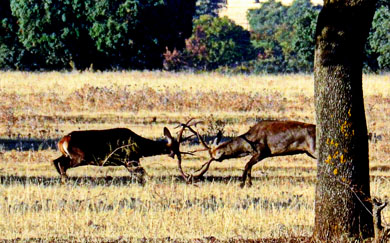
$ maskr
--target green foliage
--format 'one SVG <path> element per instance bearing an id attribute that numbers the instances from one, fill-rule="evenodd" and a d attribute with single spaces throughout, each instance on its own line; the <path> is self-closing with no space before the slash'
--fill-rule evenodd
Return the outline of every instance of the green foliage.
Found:
<path id="1" fill-rule="evenodd" d="M 282 72 L 312 72 L 314 60 L 314 39 L 317 17 L 321 7 L 315 6 L 308 0 L 295 0 L 291 6 L 285 6 L 275 0 L 263 2 L 258 9 L 252 9 L 248 13 L 251 34 L 226 17 L 217 18 L 218 10 L 226 5 L 225 0 L 100 0 L 2 0 L 0 4 L 0 69 L 40 70 L 65 69 L 75 68 L 82 70 L 91 67 L 102 70 L 113 69 L 149 69 L 164 68 L 170 70 L 179 70 L 186 68 L 201 70 L 219 70 L 235 72 L 275 73 Z M 390 71 L 390 36 L 388 32 L 390 28 L 390 14 L 389 10 L 390 0 L 379 0 L 378 6 L 366 47 L 365 71 Z"/>
<path id="2" fill-rule="evenodd" d="M 19 41 L 16 33 L 18 32 L 18 27 L 16 18 L 12 16 L 10 6 L 10 0 L 2 0 L 0 3 L 0 69 L 22 69 L 28 66 L 28 61 L 26 60 L 30 56 L 29 52 L 25 50 L 21 43 Z"/>
<path id="3" fill-rule="evenodd" d="M 205 15 L 209 15 L 213 17 L 218 17 L 219 10 L 222 8 L 226 7 L 227 1 L 225 0 L 197 0 L 196 3 L 196 8 L 195 17 L 197 20 L 200 16 Z"/>
<path id="4" fill-rule="evenodd" d="M 141 2 L 132 0 L 117 0 L 114 5 L 111 0 L 105 0 L 101 1 L 94 1 L 87 7 L 88 11 L 88 19 L 92 26 L 89 31 L 90 36 L 94 40 L 98 51 L 102 53 L 105 58 L 103 58 L 116 68 L 122 64 L 126 64 L 125 68 L 132 67 L 136 67 L 140 68 L 146 64 L 145 56 L 149 50 L 154 49 L 158 46 L 159 41 L 154 31 L 146 32 L 147 29 L 152 27 L 141 20 L 146 12 L 151 8 L 158 8 L 164 5 L 163 1 L 146 0 Z"/>
<path id="5" fill-rule="evenodd" d="M 192 16 L 194 13 L 194 2 L 173 0 L 168 1 L 144 0 L 140 1 L 130 0 L 117 0 L 115 5 L 109 0 L 102 1 L 95 1 L 92 6 L 89 6 L 88 19 L 93 24 L 89 31 L 90 35 L 95 42 L 98 50 L 105 56 L 105 60 L 110 62 L 116 68 L 136 68 L 143 69 L 162 68 L 163 53 L 166 47 L 173 48 L 171 47 L 184 48 L 184 38 L 190 36 L 192 25 Z"/>
<path id="6" fill-rule="evenodd" d="M 186 40 L 186 46 L 185 53 L 189 58 L 191 63 L 189 65 L 198 69 L 209 70 L 213 70 L 221 66 L 230 66 L 251 59 L 252 55 L 252 46 L 250 40 L 250 33 L 226 17 L 219 18 L 206 15 L 204 15 L 194 22 L 194 27 L 193 34 L 190 38 Z"/>
<path id="7" fill-rule="evenodd" d="M 273 0 L 261 4 L 260 8 L 248 11 L 248 17 L 250 26 L 253 31 L 252 36 L 252 41 L 258 52 L 258 58 L 253 64 L 255 72 L 271 73 L 276 72 L 312 72 L 314 63 L 315 36 L 316 22 L 321 6 L 313 6 L 309 0 L 295 0 L 291 6 L 284 6 L 280 3 Z M 390 36 L 388 32 L 390 28 L 390 23 L 389 0 L 382 0 L 378 2 L 378 7 L 375 14 L 371 31 L 366 45 L 364 65 L 366 71 L 389 71 L 390 67 Z"/>
<path id="8" fill-rule="evenodd" d="M 285 6 L 275 0 L 271 0 L 261 4 L 260 8 L 248 11 L 248 17 L 250 26 L 253 31 L 252 38 L 253 45 L 258 49 L 258 58 L 255 64 L 255 72 L 273 73 L 276 72 L 308 72 L 312 70 L 314 58 L 314 38 L 316 21 L 320 8 L 317 6 L 313 6 L 309 0 L 297 0 L 293 2 L 291 6 Z"/>
<path id="9" fill-rule="evenodd" d="M 294 69 L 301 72 L 312 72 L 314 64 L 315 36 L 316 25 L 317 19 L 319 12 L 317 9 L 309 8 L 298 16 L 296 20 L 293 25 L 295 32 L 295 34 L 292 39 L 292 50 L 295 55 L 291 62 L 289 64 L 290 66 L 294 66 Z"/>
<path id="10" fill-rule="evenodd" d="M 367 47 L 368 51 L 371 56 L 377 56 L 376 60 L 378 64 L 379 69 L 383 71 L 390 71 L 390 35 L 389 31 L 390 27 L 390 12 L 388 6 L 382 6 L 378 8 L 374 16 L 372 27 L 370 35 L 368 39 L 370 45 Z"/>
<path id="11" fill-rule="evenodd" d="M 69 67 L 68 65 L 77 51 L 78 43 L 83 29 L 80 23 L 81 22 L 85 11 L 83 1 L 75 0 L 43 0 L 39 3 L 29 0 L 11 0 L 11 7 L 12 13 L 17 19 L 19 29 L 18 33 L 18 37 L 25 49 L 33 54 L 37 58 L 38 64 L 45 68 L 58 69 L 58 68 Z"/>
<path id="12" fill-rule="evenodd" d="M 184 40 L 191 35 L 192 27 L 192 20 L 195 10 L 195 0 L 186 1 L 180 0 L 83 0 L 5 0 L 0 3 L 0 32 L 4 35 L 0 36 L 0 64 L 2 68 L 15 68 L 28 66 L 37 69 L 67 69 L 71 68 L 84 69 L 92 66 L 97 69 L 115 69 L 132 68 L 147 69 L 161 68 L 163 59 L 163 53 L 166 47 L 182 49 L 185 45 Z"/>

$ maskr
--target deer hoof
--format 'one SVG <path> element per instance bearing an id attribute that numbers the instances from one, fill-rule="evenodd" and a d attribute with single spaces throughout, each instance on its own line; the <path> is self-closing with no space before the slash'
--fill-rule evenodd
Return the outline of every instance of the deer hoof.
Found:
<path id="1" fill-rule="evenodd" d="M 135 181 L 142 186 L 144 186 L 149 179 L 149 175 L 148 177 L 146 173 L 138 173 L 133 177 L 135 177 Z"/>
<path id="2" fill-rule="evenodd" d="M 68 182 L 68 177 L 65 175 L 61 175 L 61 184 L 66 184 L 67 180 Z"/>
<path id="3" fill-rule="evenodd" d="M 193 176 L 194 175 L 191 174 L 187 175 L 185 179 L 187 184 L 192 184 L 193 180 Z"/>

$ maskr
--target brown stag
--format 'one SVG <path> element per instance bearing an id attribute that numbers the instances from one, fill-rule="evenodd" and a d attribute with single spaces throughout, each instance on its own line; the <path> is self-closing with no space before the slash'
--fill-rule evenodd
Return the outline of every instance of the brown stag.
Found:
<path id="1" fill-rule="evenodd" d="M 181 153 L 179 150 L 179 144 L 182 140 L 183 127 L 179 133 L 177 140 L 173 138 L 169 130 L 165 126 L 164 133 L 166 140 L 151 140 L 140 136 L 126 128 L 118 128 L 103 130 L 94 130 L 74 131 L 63 137 L 58 143 L 58 148 L 63 155 L 53 161 L 55 168 L 61 176 L 62 182 L 66 181 L 67 177 L 66 173 L 67 169 L 85 165 L 108 166 L 125 166 L 130 173 L 136 172 L 138 180 L 144 181 L 145 170 L 140 165 L 140 158 L 145 157 L 164 154 L 169 154 L 173 159 L 175 155 L 181 160 Z"/>
<path id="2" fill-rule="evenodd" d="M 294 121 L 271 121 L 262 121 L 253 126 L 245 133 L 228 141 L 221 143 L 221 133 L 218 133 L 217 137 L 211 147 L 207 145 L 197 131 L 187 124 L 182 124 L 182 126 L 187 128 L 197 136 L 200 142 L 205 148 L 209 152 L 210 160 L 204 164 L 194 175 L 185 175 L 186 180 L 203 176 L 207 171 L 212 161 L 216 161 L 221 162 L 226 159 L 237 158 L 251 155 L 252 157 L 246 165 L 243 173 L 241 187 L 245 186 L 246 181 L 248 176 L 248 186 L 252 185 L 251 178 L 251 170 L 254 165 L 263 159 L 270 157 L 304 153 L 316 159 L 316 129 L 315 125 Z"/>

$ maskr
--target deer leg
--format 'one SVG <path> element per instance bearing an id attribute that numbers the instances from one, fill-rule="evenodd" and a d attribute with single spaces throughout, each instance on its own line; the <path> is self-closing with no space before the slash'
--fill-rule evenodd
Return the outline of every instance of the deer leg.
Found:
<path id="1" fill-rule="evenodd" d="M 141 167 L 139 161 L 133 160 L 135 161 L 129 161 L 124 164 L 126 168 L 132 175 L 135 173 L 137 174 L 137 178 L 136 179 L 142 184 L 146 183 L 145 182 L 145 180 L 144 176 L 146 172 L 145 171 L 142 166 Z"/>
<path id="2" fill-rule="evenodd" d="M 245 167 L 242 178 L 242 182 L 240 185 L 241 189 L 242 188 L 245 186 L 247 177 L 248 177 L 248 186 L 250 186 L 252 185 L 251 178 L 251 170 L 253 166 L 254 165 L 262 159 L 264 159 L 259 155 L 261 154 L 257 154 L 253 156 L 245 166 Z"/>
<path id="3" fill-rule="evenodd" d="M 53 161 L 53 165 L 54 165 L 57 172 L 61 175 L 61 172 L 59 166 L 60 161 L 62 160 L 64 156 L 62 156 L 54 160 Z"/>
<path id="4" fill-rule="evenodd" d="M 70 158 L 65 156 L 62 156 L 53 161 L 53 163 L 57 171 L 61 176 L 61 182 L 64 183 L 68 180 L 67 179 L 66 171 L 68 168 L 70 162 Z"/>

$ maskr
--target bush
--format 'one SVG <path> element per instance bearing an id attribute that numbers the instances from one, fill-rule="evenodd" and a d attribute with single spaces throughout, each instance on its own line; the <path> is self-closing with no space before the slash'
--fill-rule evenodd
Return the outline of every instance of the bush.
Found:
<path id="1" fill-rule="evenodd" d="M 166 52 L 163 54 L 164 56 L 163 68 L 166 70 L 175 71 L 179 71 L 187 67 L 187 63 L 186 63 L 182 54 L 182 53 L 175 48 L 173 51 L 171 51 L 167 48 L 166 47 Z"/>
<path id="2" fill-rule="evenodd" d="M 221 66 L 232 66 L 251 59 L 253 54 L 253 49 L 250 40 L 250 33 L 226 17 L 219 18 L 206 15 L 204 15 L 194 22 L 194 27 L 192 36 L 186 40 L 186 47 L 182 55 L 182 62 L 186 64 L 188 67 L 200 70 L 214 70 Z"/>

